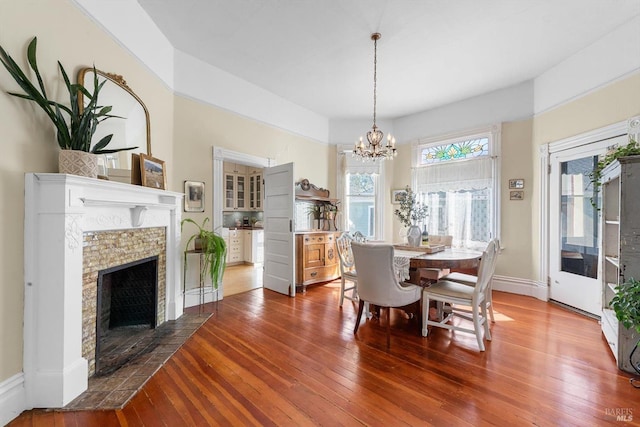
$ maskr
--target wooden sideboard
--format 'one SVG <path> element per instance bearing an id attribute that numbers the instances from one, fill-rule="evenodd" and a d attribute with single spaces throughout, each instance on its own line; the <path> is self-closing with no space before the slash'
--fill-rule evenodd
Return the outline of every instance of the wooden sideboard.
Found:
<path id="1" fill-rule="evenodd" d="M 339 276 L 339 261 L 335 242 L 340 233 L 338 232 L 303 232 L 296 234 L 296 290 L 305 292 L 308 285 L 325 282 L 337 279 Z"/>

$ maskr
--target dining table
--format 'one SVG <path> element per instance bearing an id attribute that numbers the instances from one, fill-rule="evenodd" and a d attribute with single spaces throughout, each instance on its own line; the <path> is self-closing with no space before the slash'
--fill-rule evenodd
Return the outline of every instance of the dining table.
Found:
<path id="1" fill-rule="evenodd" d="M 480 261 L 482 255 L 481 251 L 462 248 L 446 248 L 442 251 L 431 253 L 426 253 L 418 248 L 413 250 L 409 247 L 401 249 L 394 247 L 394 265 L 398 274 L 399 279 L 403 280 L 416 284 L 420 284 L 418 268 L 433 268 L 448 269 L 452 272 L 460 272 L 475 275 L 477 271 Z"/>

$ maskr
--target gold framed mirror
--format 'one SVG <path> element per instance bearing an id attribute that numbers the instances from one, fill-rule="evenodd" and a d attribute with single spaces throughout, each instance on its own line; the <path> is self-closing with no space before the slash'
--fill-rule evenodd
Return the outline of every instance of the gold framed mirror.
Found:
<path id="1" fill-rule="evenodd" d="M 112 118 L 101 122 L 92 138 L 92 145 L 106 135 L 113 134 L 113 137 L 107 148 L 112 149 L 119 149 L 137 147 L 135 149 L 100 155 L 99 162 L 103 169 L 102 175 L 106 175 L 110 179 L 125 182 L 130 182 L 132 163 L 132 154 L 141 154 L 152 155 L 150 133 L 150 122 L 149 113 L 145 104 L 129 86 L 121 75 L 95 70 L 99 82 L 106 81 L 99 94 L 99 104 L 105 106 L 112 106 L 111 114 L 123 119 Z M 82 68 L 78 73 L 77 81 L 91 92 L 94 86 L 94 68 Z M 86 102 L 82 93 L 79 93 L 79 104 L 84 106 Z"/>

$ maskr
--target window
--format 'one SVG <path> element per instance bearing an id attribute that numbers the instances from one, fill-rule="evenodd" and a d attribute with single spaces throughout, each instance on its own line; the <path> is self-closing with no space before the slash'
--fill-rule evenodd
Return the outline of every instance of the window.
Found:
<path id="1" fill-rule="evenodd" d="M 375 236 L 375 211 L 377 183 L 377 179 L 375 175 L 368 174 L 367 175 L 346 173 L 345 199 L 346 230 L 350 232 L 360 231 L 365 236 L 370 239 Z"/>
<path id="2" fill-rule="evenodd" d="M 488 131 L 471 135 L 419 144 L 417 146 L 415 161 L 416 165 L 415 172 L 416 187 L 420 200 L 429 206 L 428 230 L 429 234 L 446 235 L 453 235 L 453 246 L 477 249 L 483 249 L 491 238 L 497 236 L 498 222 L 498 184 L 497 157 L 499 138 L 497 131 Z"/>
<path id="3" fill-rule="evenodd" d="M 341 146 L 338 150 L 337 179 L 337 197 L 341 202 L 341 213 L 338 217 L 340 222 L 340 229 L 351 232 L 360 231 L 369 240 L 383 240 L 384 209 L 380 208 L 384 202 L 383 188 L 384 188 L 384 162 L 380 161 L 372 162 L 364 162 L 360 159 L 352 156 L 352 147 Z"/>

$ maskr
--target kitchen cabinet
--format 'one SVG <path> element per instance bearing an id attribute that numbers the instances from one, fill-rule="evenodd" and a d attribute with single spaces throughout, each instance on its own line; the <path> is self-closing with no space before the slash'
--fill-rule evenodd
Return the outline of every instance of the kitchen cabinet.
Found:
<path id="1" fill-rule="evenodd" d="M 637 212 L 640 207 L 640 156 L 619 158 L 602 171 L 601 188 L 601 252 L 600 256 L 602 275 L 602 306 L 601 324 L 602 332 L 616 360 L 619 369 L 631 373 L 635 372 L 629 360 L 629 355 L 639 338 L 634 331 L 626 328 L 617 320 L 615 313 L 609 304 L 616 292 L 616 287 L 631 278 L 640 278 L 640 254 L 637 249 L 640 238 L 640 229 Z"/>
<path id="2" fill-rule="evenodd" d="M 244 235 L 242 230 L 231 229 L 229 233 L 227 249 L 227 264 L 230 265 L 240 264 L 244 262 Z"/>
<path id="3" fill-rule="evenodd" d="M 247 170 L 246 166 L 229 163 L 224 163 L 224 210 L 242 210 L 246 209 L 247 186 L 246 185 L 247 179 L 246 170 Z"/>
<path id="4" fill-rule="evenodd" d="M 312 232 L 296 234 L 296 289 L 305 292 L 308 285 L 313 284 L 330 281 L 339 277 L 338 264 L 338 256 L 335 241 L 339 233 L 331 232 Z"/>
<path id="5" fill-rule="evenodd" d="M 248 198 L 249 202 L 249 209 L 254 210 L 262 211 L 263 206 L 262 197 L 263 199 L 262 178 L 262 171 L 252 173 L 248 176 L 249 182 L 249 193 Z"/>

